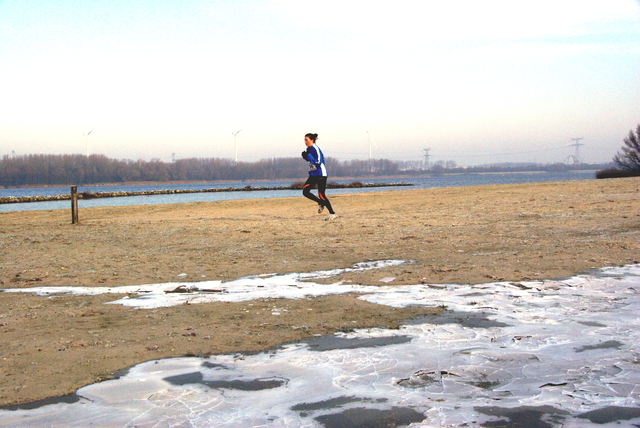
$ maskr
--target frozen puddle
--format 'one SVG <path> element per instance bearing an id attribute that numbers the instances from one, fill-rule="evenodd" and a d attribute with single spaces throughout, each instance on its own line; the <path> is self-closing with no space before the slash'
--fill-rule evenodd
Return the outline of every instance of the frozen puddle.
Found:
<path id="1" fill-rule="evenodd" d="M 370 286 L 335 284 L 323 285 L 314 284 L 309 280 L 327 278 L 344 273 L 369 270 L 400 265 L 408 262 L 401 260 L 384 260 L 359 263 L 348 268 L 306 273 L 295 273 L 278 275 L 270 274 L 250 276 L 223 283 L 219 281 L 181 282 L 132 286 L 110 287 L 41 287 L 0 290 L 4 292 L 27 292 L 45 296 L 59 294 L 89 295 L 108 294 L 124 295 L 126 296 L 111 303 L 145 309 L 181 305 L 187 303 L 193 304 L 211 302 L 239 302 L 267 298 L 297 298 L 354 292 L 371 292 L 379 288 Z"/>
<path id="2" fill-rule="evenodd" d="M 638 323 L 640 319 L 640 264 L 619 268 L 609 268 L 564 280 L 470 285 L 425 285 L 366 287 L 301 283 L 305 280 L 337 272 L 257 277 L 217 285 L 228 290 L 201 293 L 207 297 L 229 298 L 237 294 L 233 285 L 253 289 L 246 280 L 264 281 L 259 288 L 270 297 L 301 297 L 325 288 L 330 293 L 358 291 L 367 292 L 361 298 L 374 303 L 400 307 L 410 305 L 447 306 L 442 315 L 413 320 L 398 330 L 370 329 L 283 345 L 264 353 L 221 355 L 205 358 L 182 358 L 153 361 L 134 366 L 121 378 L 88 386 L 77 391 L 75 402 L 50 404 L 26 410 L 0 410 L 1 427 L 39 426 L 164 427 L 382 427 L 404 426 L 427 427 L 640 427 L 640 359 Z M 139 307 L 156 307 L 150 292 L 144 292 Z M 128 303 L 136 299 L 121 299 L 117 303 Z M 374 268 L 375 264 L 353 268 Z"/>

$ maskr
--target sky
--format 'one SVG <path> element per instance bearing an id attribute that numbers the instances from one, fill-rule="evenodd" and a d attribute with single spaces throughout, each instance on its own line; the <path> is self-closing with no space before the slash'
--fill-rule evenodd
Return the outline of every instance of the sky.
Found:
<path id="1" fill-rule="evenodd" d="M 577 154 L 582 162 L 609 162 L 629 132 L 640 123 L 640 0 L 541 0 L 533 3 L 504 0 L 471 1 L 285 0 L 0 0 L 0 156 L 34 154 L 103 154 L 116 159 L 170 160 L 195 157 L 218 157 L 250 162 L 265 158 L 300 156 L 306 132 L 319 133 L 318 143 L 326 155 L 341 160 L 379 158 L 421 161 L 428 149 L 430 162 L 454 160 L 459 166 L 506 162 L 562 162 Z"/>

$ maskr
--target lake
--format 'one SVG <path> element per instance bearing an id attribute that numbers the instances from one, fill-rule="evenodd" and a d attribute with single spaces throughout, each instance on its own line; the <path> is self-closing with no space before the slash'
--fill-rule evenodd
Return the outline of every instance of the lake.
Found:
<path id="1" fill-rule="evenodd" d="M 412 187 L 401 186 L 397 187 L 342 189 L 327 189 L 328 196 L 337 194 L 450 187 L 559 181 L 595 179 L 595 170 L 563 173 L 519 173 L 452 175 L 439 176 L 375 178 L 359 179 L 329 179 L 330 182 L 346 184 L 356 181 L 364 183 L 410 183 Z M 119 206 L 153 204 L 164 204 L 242 199 L 259 199 L 279 197 L 301 197 L 301 190 L 266 190 L 264 191 L 244 191 L 135 196 L 79 200 L 79 207 Z M 91 186 L 78 186 L 78 192 L 114 192 L 118 191 L 137 192 L 156 190 L 195 190 L 217 188 L 272 187 L 286 186 L 296 181 L 304 181 L 303 177 L 299 180 L 198 183 Z M 0 189 L 0 197 L 39 196 L 65 195 L 70 193 L 70 186 L 60 187 L 5 189 Z M 58 201 L 32 202 L 28 203 L 0 204 L 0 212 L 36 210 L 70 209 L 70 200 Z"/>

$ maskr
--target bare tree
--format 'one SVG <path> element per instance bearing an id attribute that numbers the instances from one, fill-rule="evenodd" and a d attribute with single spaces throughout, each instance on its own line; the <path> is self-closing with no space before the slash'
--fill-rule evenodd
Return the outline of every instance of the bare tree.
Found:
<path id="1" fill-rule="evenodd" d="M 632 129 L 629 131 L 629 135 L 624 140 L 624 145 L 621 149 L 621 151 L 616 154 L 613 159 L 614 163 L 622 170 L 640 170 L 640 123 L 636 129 L 635 135 Z"/>

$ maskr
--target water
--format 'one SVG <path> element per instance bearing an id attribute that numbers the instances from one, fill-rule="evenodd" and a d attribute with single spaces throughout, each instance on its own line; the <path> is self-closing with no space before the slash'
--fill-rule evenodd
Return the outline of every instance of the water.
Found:
<path id="1" fill-rule="evenodd" d="M 480 185 L 525 183 L 594 179 L 596 174 L 592 171 L 585 172 L 557 173 L 527 173 L 505 174 L 465 175 L 430 177 L 404 177 L 357 179 L 329 179 L 330 182 L 346 184 L 356 181 L 364 183 L 410 183 L 414 189 L 453 187 L 462 187 Z M 155 204 L 164 204 L 244 199 L 262 199 L 278 197 L 300 197 L 301 190 L 276 190 L 274 191 L 244 191 L 137 196 L 80 200 L 79 207 L 121 206 Z M 195 190 L 215 188 L 229 188 L 240 189 L 247 186 L 258 187 L 275 187 L 286 186 L 296 181 L 304 181 L 302 180 L 273 181 L 220 182 L 216 183 L 129 185 L 95 186 L 78 186 L 78 192 L 114 192 L 118 191 L 135 192 L 158 190 Z M 49 196 L 70 194 L 70 187 L 4 189 L 0 189 L 0 197 L 39 196 Z M 70 200 L 11 204 L 0 204 L 0 212 L 15 211 L 65 209 L 70 208 Z M 328 189 L 329 196 L 334 194 L 357 193 L 387 190 L 406 190 L 408 187 L 382 187 L 384 188 Z"/>

